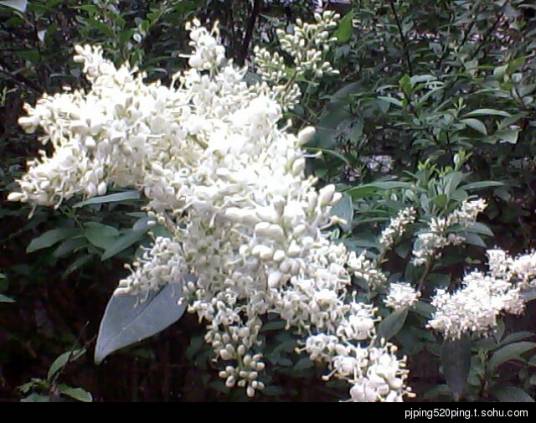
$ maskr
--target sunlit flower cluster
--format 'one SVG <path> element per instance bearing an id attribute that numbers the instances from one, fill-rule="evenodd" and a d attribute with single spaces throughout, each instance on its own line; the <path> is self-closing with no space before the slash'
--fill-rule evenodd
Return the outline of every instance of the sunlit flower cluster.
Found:
<path id="1" fill-rule="evenodd" d="M 193 52 L 189 57 L 190 70 L 174 75 L 171 86 L 143 82 L 144 75 L 126 65 L 118 69 L 96 47 L 77 47 L 76 61 L 81 62 L 92 89 L 44 96 L 19 122 L 28 132 L 43 128 L 42 143 L 52 143 L 54 155 L 29 162 L 29 171 L 19 182 L 21 191 L 10 194 L 10 199 L 41 205 L 56 205 L 78 193 L 88 197 L 105 194 L 110 187 L 132 186 L 144 192 L 149 201 L 146 208 L 153 221 L 165 226 L 173 238 L 161 238 L 132 265 L 132 274 L 120 282 L 116 295 L 142 294 L 156 290 L 168 283 L 181 283 L 190 310 L 208 324 L 205 339 L 224 368 L 219 373 L 228 387 L 243 387 L 249 397 L 265 387 L 258 374 L 265 368 L 259 338 L 263 315 L 276 312 L 292 329 L 304 337 L 304 347 L 312 359 L 326 362 L 334 377 L 346 379 L 352 386 L 351 398 L 361 400 L 400 400 L 410 392 L 405 385 L 405 359 L 397 360 L 393 344 L 374 345 L 376 310 L 371 306 L 348 299 L 351 276 L 347 269 L 348 253 L 344 245 L 332 242 L 322 230 L 332 225 L 331 207 L 342 197 L 331 184 L 316 191 L 314 178 L 304 175 L 305 155 L 301 148 L 315 133 L 311 127 L 294 134 L 279 125 L 283 109 L 263 84 L 246 85 L 243 70 L 226 61 L 216 27 L 211 33 L 194 21 L 189 27 Z M 330 14 L 317 18 L 320 33 L 301 23 L 287 48 L 304 49 L 300 40 L 307 39 L 317 48 L 330 37 L 322 34 L 334 25 Z M 301 70 L 328 69 L 305 49 L 304 57 L 299 56 Z M 351 256 L 350 268 L 357 273 L 356 256 Z M 196 281 L 183 278 L 189 273 L 196 275 Z"/>

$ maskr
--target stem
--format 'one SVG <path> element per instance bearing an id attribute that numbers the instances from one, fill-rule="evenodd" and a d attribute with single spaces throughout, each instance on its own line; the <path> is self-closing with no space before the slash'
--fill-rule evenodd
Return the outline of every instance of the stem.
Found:
<path id="1" fill-rule="evenodd" d="M 239 64 L 242 65 L 244 64 L 249 48 L 250 43 L 252 38 L 256 20 L 260 12 L 261 4 L 261 0 L 254 0 L 253 8 L 247 25 L 246 32 L 242 45 L 241 51 L 238 60 Z"/>
<path id="2" fill-rule="evenodd" d="M 403 32 L 401 24 L 393 0 L 389 0 L 390 6 L 395 18 L 399 33 L 403 46 L 403 48 L 407 64 L 409 76 L 413 76 L 413 70 L 411 61 L 409 53 L 407 40 Z"/>
<path id="3" fill-rule="evenodd" d="M 418 283 L 418 287 L 417 290 L 422 293 L 422 290 L 424 286 L 424 282 L 430 271 L 432 266 L 432 260 L 430 259 L 428 259 L 426 263 L 425 268 L 423 273 L 419 279 Z"/>

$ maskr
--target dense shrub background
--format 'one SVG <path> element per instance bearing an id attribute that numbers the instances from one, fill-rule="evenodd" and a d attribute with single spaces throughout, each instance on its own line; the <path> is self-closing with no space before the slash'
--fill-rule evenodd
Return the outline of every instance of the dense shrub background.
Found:
<path id="1" fill-rule="evenodd" d="M 343 16 L 336 34 L 339 42 L 330 59 L 341 75 L 307 87 L 302 104 L 288 114 L 297 129 L 311 123 L 318 129 L 309 149 L 324 152 L 323 159 L 311 160 L 307 167 L 325 183 L 334 182 L 345 195 L 341 210 L 353 223 L 339 228 L 335 234 L 352 249 L 373 248 L 382 225 L 400 209 L 412 205 L 424 216 L 438 216 L 455 208 L 469 194 L 480 194 L 490 204 L 481 221 L 486 224 L 467 235 L 468 246 L 448 249 L 440 262 L 420 273 L 409 264 L 410 239 L 401 243 L 388 259 L 393 273 L 400 272 L 406 279 L 426 281 L 425 291 L 429 293 L 437 286 L 455 287 L 467 266 L 479 266 L 484 261 L 484 247 L 499 246 L 515 254 L 535 247 L 536 167 L 536 103 L 533 96 L 536 88 L 536 6 L 530 1 L 515 0 L 365 1 L 333 5 Z M 0 273 L 0 400 L 86 399 L 115 400 L 245 400 L 242 391 L 229 392 L 218 379 L 203 342 L 203 329 L 190 314 L 157 336 L 111 356 L 100 367 L 92 363 L 92 351 L 104 307 L 119 278 L 126 274 L 121 264 L 128 262 L 148 239 L 145 215 L 138 212 L 141 200 L 127 193 L 123 201 L 77 208 L 73 201 L 56 211 L 38 207 L 32 220 L 26 219 L 31 208 L 5 202 L 14 180 L 24 172 L 26 160 L 35 156 L 39 145 L 16 124 L 24 102 L 34 103 L 41 94 L 58 92 L 63 86 L 85 87 L 78 65 L 71 60 L 75 43 L 99 43 L 117 64 L 128 60 L 147 72 L 148 79 L 168 81 L 170 75 L 187 64 L 180 54 L 188 49 L 185 22 L 195 16 L 205 23 L 219 20 L 228 55 L 240 64 L 248 62 L 253 45 L 266 44 L 275 48 L 275 27 L 288 27 L 298 16 L 307 21 L 313 15 L 310 2 L 216 1 L 33 1 L 0 2 Z M 332 400 L 345 397 L 344 389 L 320 381 L 321 373 L 306 358 L 294 354 L 295 339 L 273 320 L 265 331 L 271 375 L 263 400 Z M 508 320 L 495 344 L 475 345 L 467 399 L 501 399 L 492 388 L 506 383 L 524 391 L 512 399 L 534 394 L 536 356 L 521 351 L 516 363 L 507 363 L 492 373 L 485 371 L 488 356 L 513 332 L 513 341 L 534 341 L 534 313 L 530 306 L 524 317 Z M 409 357 L 410 382 L 420 399 L 452 399 L 442 373 L 437 341 L 429 331 L 406 328 L 394 338 Z M 77 349 L 81 353 L 63 355 L 65 367 L 49 374 L 49 367 L 60 354 Z M 386 166 L 382 157 L 388 155 L 393 162 Z"/>

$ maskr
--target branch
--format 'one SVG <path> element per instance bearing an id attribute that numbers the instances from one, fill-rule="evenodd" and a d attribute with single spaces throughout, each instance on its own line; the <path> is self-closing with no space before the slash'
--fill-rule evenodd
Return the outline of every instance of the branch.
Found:
<path id="1" fill-rule="evenodd" d="M 407 40 L 403 32 L 401 24 L 393 0 L 389 0 L 390 6 L 395 18 L 395 19 L 403 46 L 403 48 L 406 59 L 408 70 L 409 75 L 413 77 L 413 70 L 411 61 L 409 53 Z"/>
<path id="2" fill-rule="evenodd" d="M 254 0 L 253 8 L 247 25 L 246 32 L 242 45 L 241 51 L 237 62 L 241 65 L 243 65 L 247 56 L 255 25 L 258 16 L 260 12 L 261 6 L 261 0 Z"/>

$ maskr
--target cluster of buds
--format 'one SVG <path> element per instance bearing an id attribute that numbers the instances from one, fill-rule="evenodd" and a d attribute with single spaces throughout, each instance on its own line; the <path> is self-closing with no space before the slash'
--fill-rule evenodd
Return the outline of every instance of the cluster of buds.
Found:
<path id="1" fill-rule="evenodd" d="M 269 87 L 270 95 L 286 110 L 290 109 L 296 105 L 301 95 L 301 90 L 297 81 L 304 80 L 317 80 L 326 75 L 335 75 L 339 72 L 324 58 L 337 39 L 329 34 L 336 27 L 339 15 L 331 11 L 325 11 L 321 13 L 314 13 L 315 23 L 306 23 L 298 19 L 293 27 L 294 32 L 290 33 L 280 28 L 276 30 L 282 50 L 292 58 L 292 66 L 288 67 L 280 54 L 270 52 L 266 48 L 254 47 L 254 64 L 257 73 Z"/>

